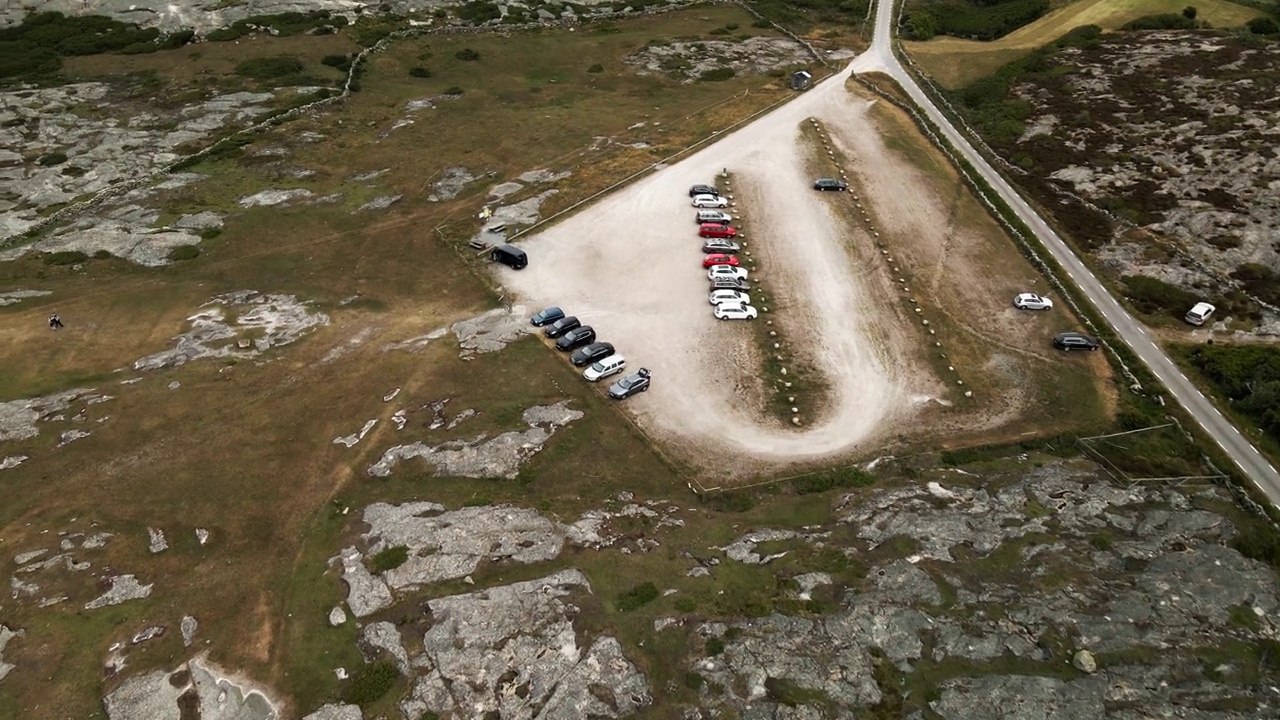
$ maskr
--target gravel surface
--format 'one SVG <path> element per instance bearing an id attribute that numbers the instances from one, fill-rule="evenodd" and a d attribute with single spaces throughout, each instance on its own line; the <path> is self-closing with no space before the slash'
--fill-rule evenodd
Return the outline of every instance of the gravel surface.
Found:
<path id="1" fill-rule="evenodd" d="M 891 427 L 909 407 L 911 385 L 928 381 L 899 361 L 883 339 L 892 336 L 881 324 L 844 243 L 849 230 L 829 204 L 839 198 L 813 192 L 798 128 L 809 117 L 856 132 L 872 132 L 865 102 L 847 93 L 842 74 L 693 155 L 603 199 L 586 210 L 518 242 L 530 255 L 530 266 L 519 272 L 499 268 L 499 280 L 532 306 L 558 304 L 596 329 L 601 339 L 614 343 L 633 367 L 646 366 L 655 374 L 651 391 L 626 401 L 643 427 L 673 443 L 691 461 L 726 469 L 726 464 L 771 465 L 816 459 L 854 451 Z M 789 337 L 809 345 L 803 351 L 825 370 L 831 389 L 825 415 L 813 424 L 794 429 L 763 417 L 756 345 L 745 323 L 718 323 L 708 310 L 706 276 L 699 268 L 700 247 L 687 190 L 691 184 L 712 182 L 724 167 L 732 173 L 740 206 L 729 210 L 736 216 L 747 210 L 753 227 L 749 248 L 763 259 L 770 295 L 787 299 L 785 312 L 768 314 Z M 625 226 L 627 232 L 610 235 L 600 229 Z"/>

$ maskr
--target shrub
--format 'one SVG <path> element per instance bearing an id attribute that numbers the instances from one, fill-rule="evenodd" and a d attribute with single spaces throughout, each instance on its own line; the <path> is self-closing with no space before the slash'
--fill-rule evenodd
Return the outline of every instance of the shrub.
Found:
<path id="1" fill-rule="evenodd" d="M 597 63 L 590 66 L 587 70 L 588 73 L 600 73 L 604 71 L 603 64 Z"/>
<path id="2" fill-rule="evenodd" d="M 401 566 L 408 560 L 408 548 L 405 546 L 394 546 L 385 549 L 375 554 L 371 560 L 371 564 L 375 572 L 386 572 Z"/>
<path id="3" fill-rule="evenodd" d="M 684 675 L 684 680 L 685 686 L 692 690 L 696 691 L 701 689 L 705 683 L 705 679 L 700 675 L 694 672 L 686 672 Z"/>
<path id="4" fill-rule="evenodd" d="M 459 19 L 475 24 L 481 24 L 488 21 L 499 19 L 502 13 L 496 3 L 473 0 L 455 8 L 455 12 Z"/>
<path id="5" fill-rule="evenodd" d="M 1195 25 L 1194 21 L 1183 14 L 1163 13 L 1140 17 L 1125 24 L 1122 29 L 1131 31 L 1138 30 L 1194 29 Z"/>
<path id="6" fill-rule="evenodd" d="M 1182 16 L 1189 20 L 1195 20 L 1197 16 L 1198 12 L 1196 7 L 1192 6 L 1186 6 L 1182 11 Z"/>
<path id="7" fill-rule="evenodd" d="M 160 48 L 169 50 L 179 48 L 191 43 L 195 40 L 195 33 L 192 29 L 167 35 L 159 44 Z"/>
<path id="8" fill-rule="evenodd" d="M 110 259 L 114 257 L 108 250 L 103 249 L 99 249 L 94 253 L 92 257 L 99 260 L 105 260 Z"/>
<path id="9" fill-rule="evenodd" d="M 234 71 L 236 75 L 249 78 L 258 81 L 270 80 L 301 72 L 303 68 L 302 62 L 295 58 L 286 56 L 256 58 L 245 61 L 236 66 Z"/>
<path id="10" fill-rule="evenodd" d="M 203 228 L 197 231 L 198 236 L 206 240 L 218 237 L 224 231 L 219 227 L 210 227 L 206 228 Z"/>
<path id="11" fill-rule="evenodd" d="M 706 70 L 699 74 L 699 79 L 703 81 L 713 82 L 726 81 L 733 77 L 735 73 L 734 69 L 730 67 L 722 67 Z"/>
<path id="12" fill-rule="evenodd" d="M 321 63 L 326 66 L 347 70 L 351 65 L 352 59 L 351 55 L 341 54 L 331 54 L 323 57 Z"/>
<path id="13" fill-rule="evenodd" d="M 1276 21 L 1268 17 L 1259 17 L 1249 21 L 1246 26 L 1252 34 L 1267 35 L 1271 35 L 1280 33 L 1280 26 L 1277 25 Z"/>
<path id="14" fill-rule="evenodd" d="M 61 251 L 44 255 L 44 263 L 48 265 L 70 265 L 82 262 L 88 259 L 88 255 L 79 251 Z"/>
<path id="15" fill-rule="evenodd" d="M 67 161 L 68 156 L 60 150 L 40 156 L 36 161 L 38 165 L 47 167 L 59 165 Z"/>
<path id="16" fill-rule="evenodd" d="M 660 594 L 653 582 L 645 582 L 620 595 L 615 604 L 617 610 L 621 612 L 631 612 L 655 600 Z"/>
<path id="17" fill-rule="evenodd" d="M 394 685 L 398 677 L 398 672 L 396 667 L 392 662 L 380 661 L 365 666 L 358 670 L 352 678 L 344 694 L 346 701 L 363 707 L 373 703 L 385 696 Z"/>
<path id="18" fill-rule="evenodd" d="M 797 494 L 811 494 L 824 492 L 836 488 L 843 488 L 864 487 L 874 484 L 876 478 L 869 473 L 857 468 L 843 468 L 816 473 L 795 479 L 791 482 L 794 490 Z"/>
<path id="19" fill-rule="evenodd" d="M 1131 300 L 1138 311 L 1150 315 L 1167 315 L 1180 318 L 1198 301 L 1197 295 L 1181 288 L 1158 279 L 1145 276 L 1126 276 L 1121 278 L 1125 288 L 1125 295 Z"/>
<path id="20" fill-rule="evenodd" d="M 478 61 L 480 58 L 480 53 L 470 48 L 464 48 L 459 50 L 455 53 L 455 57 L 459 60 L 466 61 Z"/>
<path id="21" fill-rule="evenodd" d="M 169 260 L 176 261 L 190 260 L 197 258 L 200 254 L 199 248 L 193 245 L 184 245 L 171 249 L 167 256 Z"/>
<path id="22" fill-rule="evenodd" d="M 1231 546 L 1245 556 L 1265 563 L 1274 567 L 1280 567 L 1280 534 L 1274 528 L 1258 523 L 1245 527 L 1231 542 Z"/>
<path id="23" fill-rule="evenodd" d="M 460 96 L 464 94 L 464 90 L 457 86 L 451 86 L 443 92 L 444 95 L 453 96 Z"/>
<path id="24" fill-rule="evenodd" d="M 408 71 L 409 76 L 416 78 L 427 78 L 431 77 L 433 73 L 428 69 L 421 67 L 413 67 Z"/>
<path id="25" fill-rule="evenodd" d="M 723 641 L 720 638 L 712 637 L 707 639 L 705 646 L 706 652 L 707 655 L 713 657 L 722 654 L 725 648 Z"/>
<path id="26" fill-rule="evenodd" d="M 730 31 L 723 27 L 719 27 L 709 30 L 708 33 L 710 35 L 719 36 L 726 35 L 730 34 Z"/>

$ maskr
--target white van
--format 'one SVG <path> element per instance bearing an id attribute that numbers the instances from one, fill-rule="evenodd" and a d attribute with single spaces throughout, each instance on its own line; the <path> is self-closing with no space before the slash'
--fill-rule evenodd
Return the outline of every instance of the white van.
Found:
<path id="1" fill-rule="evenodd" d="M 1216 309 L 1212 304 L 1201 302 L 1197 302 L 1193 307 L 1184 317 L 1186 322 L 1199 327 L 1205 323 Z"/>
<path id="2" fill-rule="evenodd" d="M 614 374 L 621 373 L 626 366 L 626 359 L 620 354 L 615 354 L 591 364 L 583 373 L 583 376 L 587 381 L 594 382 Z"/>

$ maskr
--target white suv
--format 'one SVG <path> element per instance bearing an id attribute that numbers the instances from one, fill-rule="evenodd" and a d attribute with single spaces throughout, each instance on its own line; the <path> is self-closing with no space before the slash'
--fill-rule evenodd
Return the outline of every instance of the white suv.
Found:
<path id="1" fill-rule="evenodd" d="M 750 298 L 747 293 L 735 290 L 727 289 L 718 289 L 710 292 L 709 299 L 710 304 L 715 305 L 726 304 L 740 304 L 744 305 L 749 304 Z"/>
<path id="2" fill-rule="evenodd" d="M 713 265 L 708 269 L 707 276 L 709 280 L 713 280 L 726 277 L 740 279 L 745 279 L 749 276 L 746 269 L 729 265 L 721 265 Z"/>
<path id="3" fill-rule="evenodd" d="M 729 200 L 723 197 L 708 195 L 696 195 L 691 201 L 693 206 L 697 208 L 723 208 L 729 206 Z"/>
<path id="4" fill-rule="evenodd" d="M 756 308 L 742 303 L 727 303 L 714 306 L 713 314 L 716 318 L 722 320 L 748 320 L 756 318 L 758 314 Z"/>

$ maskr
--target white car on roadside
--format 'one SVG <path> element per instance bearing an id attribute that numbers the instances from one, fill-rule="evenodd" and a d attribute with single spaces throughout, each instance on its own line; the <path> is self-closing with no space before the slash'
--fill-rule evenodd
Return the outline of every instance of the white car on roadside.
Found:
<path id="1" fill-rule="evenodd" d="M 722 320 L 748 320 L 756 318 L 758 314 L 756 309 L 752 306 L 742 303 L 728 303 L 715 306 L 713 313 L 716 318 Z"/>
<path id="2" fill-rule="evenodd" d="M 603 378 L 622 372 L 626 366 L 626 359 L 620 354 L 615 354 L 592 363 L 583 373 L 583 378 L 590 382 L 595 382 Z"/>
<path id="3" fill-rule="evenodd" d="M 692 202 L 693 206 L 699 208 L 723 208 L 729 206 L 729 199 L 720 196 L 706 195 L 698 195 L 693 197 Z"/>
<path id="4" fill-rule="evenodd" d="M 748 294 L 740 291 L 725 289 L 721 289 L 712 291 L 709 296 L 709 301 L 711 305 L 730 304 L 739 304 L 746 305 L 750 303 L 750 298 Z"/>
<path id="5" fill-rule="evenodd" d="M 1049 310 L 1053 308 L 1053 303 L 1051 299 L 1031 293 L 1023 293 L 1016 295 L 1013 301 L 1014 306 L 1019 309 L 1032 310 Z"/>
<path id="6" fill-rule="evenodd" d="M 730 265 L 718 265 L 709 266 L 707 273 L 708 280 L 714 280 L 720 278 L 725 278 L 746 279 L 748 275 L 747 269 Z"/>

